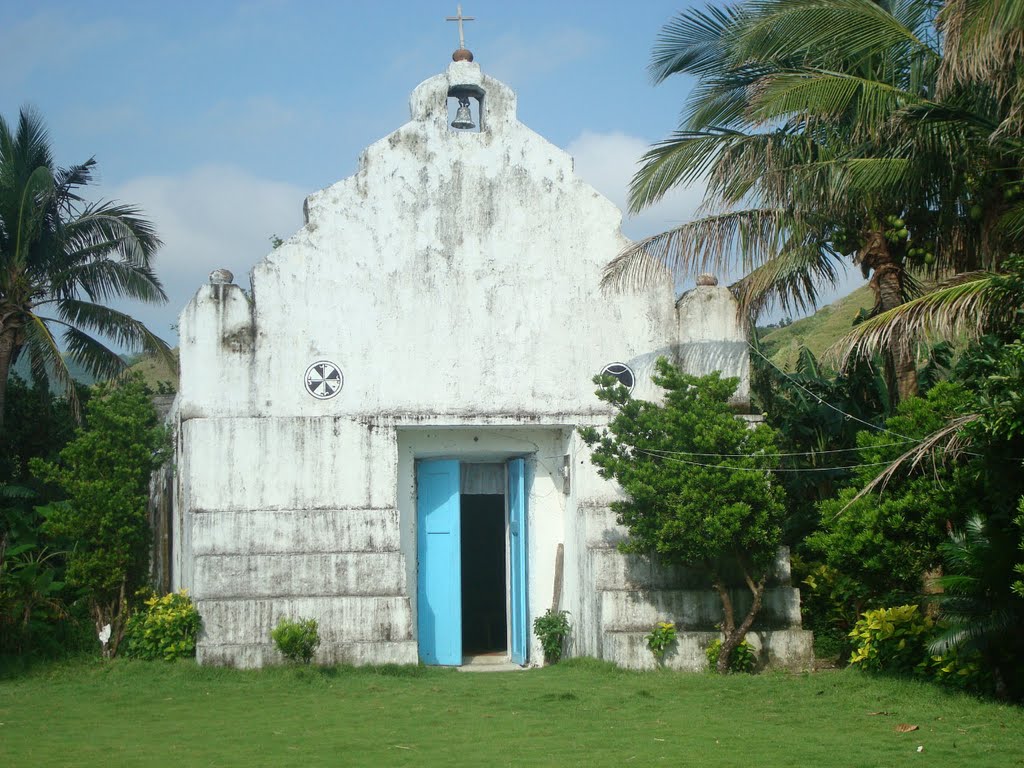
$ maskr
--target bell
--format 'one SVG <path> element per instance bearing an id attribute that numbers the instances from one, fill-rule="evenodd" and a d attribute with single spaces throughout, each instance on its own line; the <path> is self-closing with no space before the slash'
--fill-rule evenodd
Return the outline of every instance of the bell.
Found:
<path id="1" fill-rule="evenodd" d="M 475 124 L 473 123 L 469 101 L 467 97 L 459 97 L 459 105 L 455 117 L 451 124 L 452 127 L 458 129 L 470 129 L 475 128 Z"/>

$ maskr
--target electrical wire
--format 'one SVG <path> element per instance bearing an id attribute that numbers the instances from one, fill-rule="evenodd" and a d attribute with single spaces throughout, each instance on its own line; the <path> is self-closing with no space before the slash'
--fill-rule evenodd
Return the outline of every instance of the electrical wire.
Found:
<path id="1" fill-rule="evenodd" d="M 846 470 L 851 470 L 865 467 L 890 465 L 892 461 L 871 462 L 845 466 L 818 467 L 804 468 L 738 467 L 725 464 L 711 464 L 659 455 L 643 449 L 633 448 L 635 452 L 646 454 L 655 458 L 682 464 L 716 469 L 757 472 L 816 472 Z M 752 454 L 748 458 L 758 458 L 757 454 Z M 765 458 L 771 458 L 771 455 L 764 455 Z"/>
<path id="2" fill-rule="evenodd" d="M 784 371 L 775 363 L 752 344 L 747 342 L 748 347 L 755 353 L 769 364 L 791 383 L 815 399 L 818 403 L 827 407 L 840 414 L 849 420 L 853 420 L 875 430 L 894 435 L 905 441 L 921 443 L 921 441 L 896 432 L 864 420 L 846 412 L 833 405 L 801 384 Z"/>

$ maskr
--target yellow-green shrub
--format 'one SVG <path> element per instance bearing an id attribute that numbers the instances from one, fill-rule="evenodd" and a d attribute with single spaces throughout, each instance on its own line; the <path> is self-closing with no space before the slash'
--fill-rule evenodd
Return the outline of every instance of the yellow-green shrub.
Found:
<path id="1" fill-rule="evenodd" d="M 126 627 L 127 653 L 130 657 L 151 660 L 161 658 L 168 661 L 194 656 L 197 638 L 202 620 L 185 589 L 159 597 L 154 595 L 145 601 L 145 608 L 132 614 L 128 620 Z"/>
<path id="2" fill-rule="evenodd" d="M 905 605 L 866 611 L 850 633 L 854 648 L 849 664 L 868 670 L 901 673 L 914 673 L 922 661 L 927 658 L 927 647 L 935 624 L 932 619 L 921 614 L 917 605 Z"/>

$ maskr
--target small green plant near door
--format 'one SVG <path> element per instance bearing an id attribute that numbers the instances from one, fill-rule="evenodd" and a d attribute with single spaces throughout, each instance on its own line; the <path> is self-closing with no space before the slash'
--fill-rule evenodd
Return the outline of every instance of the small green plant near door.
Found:
<path id="1" fill-rule="evenodd" d="M 301 619 L 294 621 L 282 617 L 271 633 L 271 637 L 276 647 L 289 662 L 309 664 L 321 642 L 318 631 L 318 622 L 314 619 Z"/>
<path id="2" fill-rule="evenodd" d="M 569 611 L 553 611 L 549 608 L 544 615 L 536 618 L 534 622 L 534 631 L 541 642 L 546 663 L 557 663 L 562 657 L 564 646 L 564 642 L 570 631 L 570 624 L 568 619 Z"/>
<path id="3" fill-rule="evenodd" d="M 645 638 L 648 647 L 655 657 L 659 664 L 663 662 L 666 653 L 668 649 L 677 639 L 677 631 L 674 622 L 658 622 L 651 631 Z"/>
<path id="4" fill-rule="evenodd" d="M 128 657 L 149 660 L 163 659 L 168 661 L 195 656 L 196 642 L 201 624 L 200 616 L 186 589 L 160 597 L 152 594 L 144 603 L 145 607 L 131 614 L 126 624 L 125 635 Z"/>
<path id="5" fill-rule="evenodd" d="M 756 653 L 752 645 L 743 639 L 733 650 L 728 662 L 728 671 L 733 672 L 753 673 L 756 669 L 757 661 Z M 718 664 L 722 648 L 722 639 L 716 639 L 706 648 L 706 655 L 710 669 L 716 669 Z"/>

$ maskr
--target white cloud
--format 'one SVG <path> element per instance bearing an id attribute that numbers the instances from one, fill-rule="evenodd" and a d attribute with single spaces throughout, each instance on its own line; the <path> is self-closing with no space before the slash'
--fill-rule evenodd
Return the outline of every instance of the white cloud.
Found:
<path id="1" fill-rule="evenodd" d="M 308 192 L 290 184 L 259 178 L 237 168 L 226 166 L 203 166 L 178 176 L 143 177 L 128 181 L 110 190 L 100 190 L 103 196 L 140 207 L 148 219 L 154 223 L 164 244 L 156 258 L 155 267 L 169 297 L 167 304 L 160 307 L 133 305 L 126 309 L 163 338 L 174 341 L 170 327 L 199 286 L 207 281 L 208 275 L 215 268 L 226 267 L 235 274 L 235 282 L 247 288 L 249 270 L 272 249 L 269 238 L 276 234 L 285 239 L 302 225 L 302 202 Z"/>
<path id="2" fill-rule="evenodd" d="M 645 139 L 619 132 L 605 133 L 584 132 L 569 143 L 566 149 L 575 159 L 575 173 L 616 204 L 624 213 L 623 230 L 628 237 L 638 239 L 664 231 L 692 219 L 703 198 L 705 185 L 697 184 L 672 191 L 656 204 L 633 216 L 627 216 L 629 186 L 641 157 L 650 147 Z"/>

